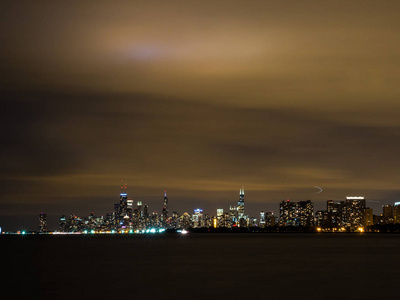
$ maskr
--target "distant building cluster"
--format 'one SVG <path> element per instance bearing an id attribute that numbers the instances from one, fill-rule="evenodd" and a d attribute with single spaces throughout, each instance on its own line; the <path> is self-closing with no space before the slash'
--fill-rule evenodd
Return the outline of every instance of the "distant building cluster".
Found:
<path id="1" fill-rule="evenodd" d="M 172 229 L 216 228 L 249 227 L 259 226 L 258 218 L 250 218 L 245 213 L 245 207 L 244 188 L 240 189 L 238 205 L 230 207 L 229 213 L 224 213 L 223 209 L 218 209 L 216 215 L 204 214 L 202 209 L 195 209 L 192 215 L 186 212 L 182 214 L 175 212 L 169 213 L 168 200 L 166 190 L 164 194 L 163 206 L 161 214 L 156 211 L 150 212 L 147 204 L 142 205 L 142 201 L 137 201 L 135 206 L 134 201 L 128 197 L 126 190 L 126 186 L 123 186 L 120 195 L 119 202 L 114 205 L 114 211 L 105 216 L 97 216 L 93 213 L 84 219 L 72 213 L 68 218 L 64 215 L 60 217 L 58 232 L 113 232 L 117 233 L 124 232 L 148 232 L 149 230 Z M 267 218 L 264 217 L 264 224 L 275 225 L 275 219 L 272 213 L 267 213 Z M 40 217 L 41 223 L 39 232 L 44 232 L 43 217 Z"/>
<path id="2" fill-rule="evenodd" d="M 366 207 L 366 200 L 362 197 L 346 197 L 346 201 L 341 201 L 336 203 L 332 200 L 327 200 L 327 209 L 323 211 L 317 211 L 315 215 L 315 226 L 324 231 L 355 231 L 357 230 L 362 231 L 367 230 L 372 231 L 372 227 L 376 225 L 381 225 L 400 224 L 400 202 L 395 202 L 394 205 L 384 205 L 382 214 L 378 215 L 374 215 L 371 208 Z"/>
<path id="3" fill-rule="evenodd" d="M 319 210 L 314 213 L 314 204 L 310 200 L 295 202 L 289 200 L 283 201 L 279 204 L 279 216 L 270 211 L 261 211 L 258 218 L 247 216 L 245 209 L 244 187 L 240 188 L 237 206 L 230 206 L 228 213 L 218 208 L 215 215 L 205 214 L 202 209 L 195 209 L 191 214 L 187 212 L 180 214 L 176 212 L 169 213 L 169 203 L 166 190 L 164 194 L 162 213 L 156 211 L 150 212 L 147 204 L 142 205 L 142 201 L 134 201 L 127 196 L 126 185 L 121 187 L 119 202 L 114 205 L 114 211 L 104 216 L 97 216 L 92 212 L 88 217 L 82 218 L 72 213 L 68 218 L 64 215 L 60 217 L 58 232 L 63 233 L 130 233 L 161 232 L 166 230 L 233 229 L 250 229 L 258 231 L 270 231 L 275 232 L 292 231 L 343 232 L 355 232 L 374 231 L 374 225 L 400 224 L 400 202 L 383 206 L 383 211 L 381 215 L 374 215 L 371 208 L 366 207 L 366 200 L 360 196 L 346 197 L 346 200 L 337 202 L 328 199 L 326 210 Z M 42 212 L 39 216 L 39 233 L 47 233 L 47 216 Z"/>

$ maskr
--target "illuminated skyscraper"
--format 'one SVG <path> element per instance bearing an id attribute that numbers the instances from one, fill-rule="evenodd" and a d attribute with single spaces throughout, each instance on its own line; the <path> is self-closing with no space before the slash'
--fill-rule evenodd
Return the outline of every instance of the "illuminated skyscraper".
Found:
<path id="1" fill-rule="evenodd" d="M 394 204 L 393 213 L 394 219 L 394 223 L 396 224 L 400 223 L 400 202 L 395 202 Z"/>
<path id="2" fill-rule="evenodd" d="M 67 226 L 68 228 L 68 232 L 77 232 L 81 230 L 82 224 L 82 219 L 78 216 L 74 214 L 73 214 L 69 217 Z"/>
<path id="3" fill-rule="evenodd" d="M 146 203 L 143 207 L 143 216 L 145 219 L 149 217 L 149 207 Z"/>
<path id="4" fill-rule="evenodd" d="M 270 211 L 265 213 L 265 226 L 275 226 L 276 224 L 276 217 L 275 217 L 273 212 Z"/>
<path id="5" fill-rule="evenodd" d="M 298 206 L 297 212 L 297 216 L 296 225 L 298 226 L 302 226 L 309 227 L 314 225 L 314 210 L 313 203 L 309 200 L 305 200 L 307 201 L 301 201 L 297 203 L 297 208 Z"/>
<path id="6" fill-rule="evenodd" d="M 234 206 L 230 206 L 229 216 L 229 220 L 230 226 L 236 225 L 238 221 L 238 211 L 236 207 Z"/>
<path id="7" fill-rule="evenodd" d="M 243 185 L 241 189 L 240 189 L 238 205 L 237 210 L 238 214 L 237 219 L 238 217 L 238 223 L 240 224 L 244 224 L 246 219 L 245 214 L 245 204 L 244 193 L 244 189 Z M 244 219 L 243 220 L 243 221 L 240 220 Z"/>
<path id="8" fill-rule="evenodd" d="M 382 216 L 385 224 L 393 224 L 394 222 L 394 210 L 392 205 L 383 205 L 382 208 Z"/>
<path id="9" fill-rule="evenodd" d="M 359 227 L 363 227 L 365 223 L 365 216 L 366 202 L 364 198 L 365 197 L 356 196 L 352 196 L 350 197 L 346 197 L 346 227 L 349 227 L 351 231 L 357 230 Z"/>
<path id="10" fill-rule="evenodd" d="M 67 229 L 67 223 L 66 216 L 64 215 L 59 218 L 59 232 L 65 232 L 69 231 Z"/>
<path id="11" fill-rule="evenodd" d="M 281 202 L 280 205 L 279 226 L 296 226 L 297 216 L 297 204 L 296 202 L 292 202 L 291 203 L 289 199 Z"/>
<path id="12" fill-rule="evenodd" d="M 90 230 L 88 231 L 95 230 L 96 230 L 98 226 L 97 221 L 98 223 L 98 218 L 96 218 L 95 214 L 92 212 L 88 217 L 84 219 L 84 225 L 85 229 Z"/>
<path id="13" fill-rule="evenodd" d="M 162 222 L 164 227 L 165 227 L 167 219 L 168 219 L 168 200 L 166 192 L 166 191 L 165 189 L 164 200 L 164 201 L 162 213 Z"/>
<path id="14" fill-rule="evenodd" d="M 149 209 L 147 204 L 144 204 L 143 209 L 143 218 L 144 226 L 145 228 L 149 227 L 151 222 L 150 223 Z"/>
<path id="15" fill-rule="evenodd" d="M 127 229 L 132 229 L 134 225 L 133 221 L 135 218 L 135 226 L 137 226 L 137 224 L 136 220 L 138 219 L 134 215 L 135 212 L 137 215 L 137 210 L 134 211 L 133 204 L 134 201 L 130 198 L 128 198 L 127 201 L 127 207 L 126 214 L 124 217 L 125 222 L 126 220 L 126 224 L 125 225 Z"/>
<path id="16" fill-rule="evenodd" d="M 201 227 L 204 227 L 209 228 L 213 226 L 213 220 L 212 216 L 211 216 L 208 214 L 204 214 L 203 217 L 202 224 L 201 222 Z"/>
<path id="17" fill-rule="evenodd" d="M 139 217 L 142 217 L 143 216 L 142 207 L 142 201 L 138 201 L 137 204 L 137 210 L 139 214 Z"/>
<path id="18" fill-rule="evenodd" d="M 172 211 L 171 227 L 172 228 L 177 229 L 175 228 L 179 228 L 179 217 L 180 217 L 178 213 L 175 210 L 173 213 Z"/>
<path id="19" fill-rule="evenodd" d="M 129 206 L 131 207 L 128 207 L 128 195 L 126 191 L 127 187 L 125 186 L 127 185 L 122 182 L 121 186 L 120 199 L 119 203 L 118 203 L 114 205 L 115 213 L 115 227 L 116 229 L 120 228 L 125 229 L 128 225 L 129 227 L 130 220 L 132 213 L 132 206 L 133 200 L 129 200 Z"/>
<path id="20" fill-rule="evenodd" d="M 258 226 L 257 222 L 257 218 L 252 217 L 252 218 L 249 219 L 249 226 L 252 227 L 256 227 Z"/>
<path id="21" fill-rule="evenodd" d="M 42 212 L 39 216 L 39 233 L 43 233 L 47 232 L 47 218 L 46 214 Z"/>
<path id="22" fill-rule="evenodd" d="M 151 226 L 154 228 L 160 228 L 161 226 L 161 220 L 160 216 L 159 216 L 157 211 L 153 211 L 151 221 Z"/>
<path id="23" fill-rule="evenodd" d="M 318 210 L 315 214 L 315 226 L 320 227 L 322 227 L 325 223 L 324 218 L 326 214 L 326 211 L 322 210 Z"/>
<path id="24" fill-rule="evenodd" d="M 129 198 L 128 200 L 127 198 L 127 211 L 128 213 L 132 213 L 133 209 L 133 200 Z"/>
<path id="25" fill-rule="evenodd" d="M 366 208 L 365 213 L 366 211 L 365 216 L 365 223 L 364 225 L 365 227 L 374 225 L 373 216 L 373 210 L 370 208 Z"/>
<path id="26" fill-rule="evenodd" d="M 308 227 L 313 226 L 314 222 L 313 209 L 313 204 L 310 200 L 297 202 L 290 202 L 290 200 L 282 201 L 280 205 L 280 211 L 279 226 L 303 226 Z"/>
<path id="27" fill-rule="evenodd" d="M 127 188 L 125 183 L 125 186 L 122 182 L 121 186 L 120 199 L 119 203 L 115 204 L 114 207 L 115 210 L 118 218 L 122 218 L 126 215 L 128 207 L 128 203 L 127 198 L 128 195 L 126 190 Z M 131 200 L 130 202 L 130 206 L 132 204 Z"/>
<path id="28" fill-rule="evenodd" d="M 218 226 L 218 222 L 217 217 L 213 217 L 212 221 L 213 227 L 213 228 L 217 228 Z"/>
<path id="29" fill-rule="evenodd" d="M 345 211 L 344 202 L 336 203 L 335 204 L 333 200 L 328 200 L 327 203 L 327 209 L 325 213 L 324 214 L 322 222 L 317 225 L 318 226 L 323 226 L 331 229 L 336 228 L 343 226 L 342 221 L 342 220 L 346 218 L 343 217 Z"/>
<path id="30" fill-rule="evenodd" d="M 259 226 L 260 228 L 264 228 L 265 226 L 265 215 L 264 211 L 261 211 L 260 214 Z"/>
<path id="31" fill-rule="evenodd" d="M 143 215 L 146 219 L 149 215 L 148 210 L 148 206 L 149 205 L 145 204 L 143 210 Z"/>
<path id="32" fill-rule="evenodd" d="M 192 216 L 193 228 L 197 228 L 204 227 L 203 220 L 203 210 L 201 209 L 196 209 L 195 208 L 194 213 Z"/>
<path id="33" fill-rule="evenodd" d="M 217 222 L 217 226 L 213 226 L 216 227 L 225 227 L 226 225 L 226 218 L 225 220 L 223 209 L 217 209 L 217 216 L 216 218 Z"/>

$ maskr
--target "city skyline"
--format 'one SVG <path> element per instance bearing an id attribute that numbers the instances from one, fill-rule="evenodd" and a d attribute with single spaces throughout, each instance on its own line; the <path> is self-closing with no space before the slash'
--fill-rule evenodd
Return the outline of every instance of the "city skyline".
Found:
<path id="1" fill-rule="evenodd" d="M 340 216 L 334 217 L 328 215 L 335 211 L 349 201 L 362 202 L 363 212 L 359 212 L 355 226 L 346 230 L 354 230 L 361 227 L 363 231 L 369 226 L 377 224 L 391 224 L 399 223 L 400 217 L 400 211 L 396 207 L 400 206 L 400 202 L 386 203 L 377 211 L 371 208 L 364 196 L 347 196 L 343 199 L 327 200 L 323 209 L 315 208 L 315 204 L 310 200 L 301 200 L 297 202 L 289 199 L 283 200 L 276 211 L 263 210 L 253 214 L 245 210 L 245 189 L 243 185 L 239 191 L 239 198 L 237 204 L 229 205 L 229 209 L 221 207 L 213 211 L 202 210 L 201 205 L 194 209 L 186 211 L 169 211 L 167 191 L 164 191 L 164 198 L 161 210 L 150 206 L 141 200 L 129 195 L 126 183 L 121 179 L 120 202 L 114 205 L 114 212 L 104 214 L 97 214 L 95 209 L 91 210 L 89 217 L 84 217 L 88 214 L 67 213 L 57 218 L 58 228 L 55 224 L 56 216 L 52 216 L 52 225 L 48 227 L 47 216 L 43 211 L 39 215 L 39 228 L 37 232 L 60 231 L 62 220 L 65 225 L 73 218 L 78 218 L 79 222 L 86 222 L 92 218 L 96 218 L 102 222 L 115 222 L 119 225 L 107 225 L 107 231 L 117 231 L 122 229 L 128 230 L 160 228 L 167 229 L 177 229 L 182 227 L 177 225 L 171 226 L 171 215 L 178 219 L 184 215 L 190 216 L 190 224 L 185 224 L 184 229 L 205 227 L 224 228 L 243 227 L 247 228 L 254 227 L 275 226 L 284 227 L 288 226 L 316 228 L 333 227 L 339 228 L 334 223 L 340 222 Z M 17 229 L 9 230 L 7 232 L 36 232 L 30 226 L 25 225 Z M 196 223 L 195 219 L 198 214 L 207 219 L 204 223 Z M 151 218 L 142 225 L 138 225 L 137 221 L 142 217 Z M 225 218 L 228 223 L 221 225 L 220 217 Z M 358 210 L 360 203 L 354 208 Z M 334 218 L 328 222 L 327 218 Z M 343 231 L 346 226 L 341 225 Z M 297 212 L 299 216 L 293 217 Z M 284 214 L 282 209 L 287 210 Z M 304 217 L 302 211 L 306 212 Z M 120 225 L 118 219 L 122 220 Z M 132 217 L 138 219 L 134 221 Z M 391 217 L 393 221 L 388 221 Z M 153 224 L 153 220 L 158 220 Z"/>

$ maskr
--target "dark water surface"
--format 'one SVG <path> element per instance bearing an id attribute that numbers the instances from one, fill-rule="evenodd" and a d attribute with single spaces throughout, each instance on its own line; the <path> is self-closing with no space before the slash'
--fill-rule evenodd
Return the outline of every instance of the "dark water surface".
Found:
<path id="1" fill-rule="evenodd" d="M 23 236 L 0 236 L 1 256 L 1 273 L 7 277 L 1 284 L 3 291 L 12 291 L 12 299 L 166 299 L 400 299 L 400 235 L 354 234 L 333 235 L 303 234 L 189 234 L 185 236 L 178 234 L 166 234 L 153 236 L 88 236 L 84 235 L 74 236 L 29 235 Z"/>

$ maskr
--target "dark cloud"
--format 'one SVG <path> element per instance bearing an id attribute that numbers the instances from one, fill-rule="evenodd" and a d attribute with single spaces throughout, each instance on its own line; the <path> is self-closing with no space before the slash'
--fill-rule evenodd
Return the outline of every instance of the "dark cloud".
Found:
<path id="1" fill-rule="evenodd" d="M 83 1 L 40 3 L 2 1 L 0 22 L 1 136 L 0 178 L 2 215 L 37 214 L 40 206 L 53 213 L 66 211 L 100 210 L 103 214 L 112 208 L 120 179 L 127 179 L 133 196 L 156 203 L 165 188 L 172 192 L 171 205 L 181 212 L 199 206 L 212 210 L 236 202 L 238 188 L 245 184 L 250 213 L 255 214 L 261 209 L 273 209 L 282 198 L 309 198 L 321 204 L 328 198 L 342 198 L 348 193 L 363 194 L 371 199 L 389 199 L 398 195 L 398 154 L 400 145 L 399 80 L 399 5 L 395 0 L 378 4 L 374 1 L 331 2 L 233 1 L 179 1 L 172 3 L 153 1 L 144 3 L 123 1 L 116 5 L 103 1 L 92 3 Z M 324 193 L 313 195 L 314 185 L 323 186 Z"/>

